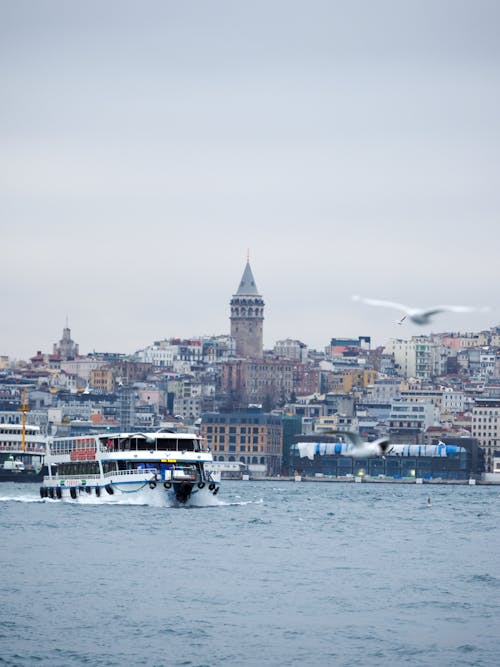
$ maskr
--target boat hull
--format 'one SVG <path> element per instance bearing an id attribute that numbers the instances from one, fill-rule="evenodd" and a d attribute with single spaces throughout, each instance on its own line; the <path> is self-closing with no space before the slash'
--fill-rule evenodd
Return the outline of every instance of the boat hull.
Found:
<path id="1" fill-rule="evenodd" d="M 46 481 L 40 488 L 40 498 L 49 500 L 86 501 L 91 500 L 104 503 L 123 502 L 140 502 L 146 504 L 165 504 L 171 506 L 204 506 L 213 503 L 213 499 L 217 496 L 220 485 L 214 482 L 188 485 L 184 482 L 166 482 L 145 480 L 137 481 L 130 482 L 109 482 L 105 484 L 101 484 L 80 486 L 60 484 L 52 484 Z"/>
<path id="2" fill-rule="evenodd" d="M 34 483 L 40 483 L 43 479 L 43 471 L 39 473 L 32 471 L 18 471 L 0 470 L 0 482 Z"/>

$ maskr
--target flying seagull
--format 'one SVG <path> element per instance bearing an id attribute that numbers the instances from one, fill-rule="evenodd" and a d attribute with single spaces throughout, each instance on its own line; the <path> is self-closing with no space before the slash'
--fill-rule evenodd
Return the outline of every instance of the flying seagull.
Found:
<path id="1" fill-rule="evenodd" d="M 471 312 L 479 310 L 483 311 L 487 311 L 488 307 L 479 309 L 467 306 L 451 305 L 447 305 L 435 306 L 423 309 L 411 307 L 403 304 L 388 301 L 365 298 L 355 295 L 352 299 L 369 305 L 387 307 L 399 310 L 406 314 L 397 322 L 401 325 L 406 318 L 419 325 L 424 325 L 429 323 L 434 315 L 444 312 L 451 312 L 460 313 Z"/>
<path id="2" fill-rule="evenodd" d="M 390 442 L 388 437 L 383 437 L 371 442 L 364 442 L 358 432 L 344 430 L 332 430 L 325 433 L 342 435 L 346 436 L 351 442 L 352 448 L 349 452 L 349 455 L 355 458 L 365 458 L 383 456 L 388 452 Z"/>

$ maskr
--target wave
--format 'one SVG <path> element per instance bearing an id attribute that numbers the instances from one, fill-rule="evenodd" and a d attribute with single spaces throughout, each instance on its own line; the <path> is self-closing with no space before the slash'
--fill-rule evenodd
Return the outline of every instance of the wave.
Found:
<path id="1" fill-rule="evenodd" d="M 32 503 L 49 504 L 81 505 L 122 506 L 145 506 L 171 508 L 182 508 L 186 509 L 195 508 L 241 506 L 256 504 L 263 504 L 264 500 L 227 500 L 212 496 L 206 496 L 202 499 L 194 497 L 189 504 L 183 505 L 160 494 L 151 494 L 146 489 L 144 493 L 140 491 L 125 495 L 115 495 L 104 500 L 93 495 L 81 494 L 76 499 L 68 498 L 57 499 L 47 498 L 43 499 L 34 495 L 10 495 L 0 496 L 0 502 Z"/>
<path id="2" fill-rule="evenodd" d="M 10 502 L 33 503 L 43 503 L 44 501 L 43 499 L 32 496 L 0 496 L 0 502 Z M 57 502 L 52 500 L 51 500 L 51 502 Z"/>

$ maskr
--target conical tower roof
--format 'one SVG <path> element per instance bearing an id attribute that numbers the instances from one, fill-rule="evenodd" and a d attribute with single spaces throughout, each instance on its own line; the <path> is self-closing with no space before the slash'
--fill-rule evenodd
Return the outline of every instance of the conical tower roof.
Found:
<path id="1" fill-rule="evenodd" d="M 235 296 L 259 296 L 259 294 L 252 272 L 249 261 L 247 261 L 238 289 Z"/>

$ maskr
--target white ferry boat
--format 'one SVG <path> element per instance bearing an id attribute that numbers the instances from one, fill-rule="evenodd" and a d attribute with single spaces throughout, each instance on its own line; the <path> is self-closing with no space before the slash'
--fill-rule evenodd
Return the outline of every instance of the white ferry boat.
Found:
<path id="1" fill-rule="evenodd" d="M 42 435 L 39 426 L 26 424 L 26 414 L 29 410 L 29 406 L 26 401 L 26 390 L 24 390 L 22 403 L 18 410 L 23 415 L 20 424 L 3 412 L 0 420 L 0 482 L 39 482 L 43 476 L 43 467 L 46 444 L 46 438 Z"/>
<path id="2" fill-rule="evenodd" d="M 38 426 L 0 423 L 0 481 L 31 482 L 40 482 L 43 476 L 42 471 L 46 445 L 46 438 L 42 435 Z"/>
<path id="3" fill-rule="evenodd" d="M 213 459 L 211 451 L 204 446 L 204 442 L 198 434 L 166 431 L 143 433 L 124 433 L 102 434 L 73 438 L 52 438 L 48 440 L 45 461 L 48 471 L 40 488 L 41 498 L 68 499 L 76 500 L 83 495 L 95 496 L 106 502 L 113 501 L 124 495 L 144 493 L 152 497 L 165 496 L 168 501 L 184 505 L 205 505 L 210 497 L 218 493 L 220 486 L 220 473 L 210 468 Z"/>

